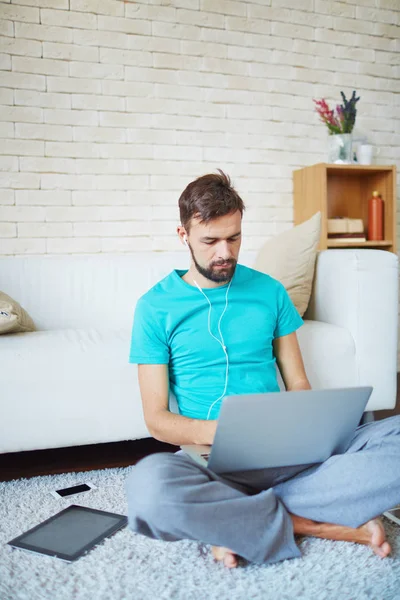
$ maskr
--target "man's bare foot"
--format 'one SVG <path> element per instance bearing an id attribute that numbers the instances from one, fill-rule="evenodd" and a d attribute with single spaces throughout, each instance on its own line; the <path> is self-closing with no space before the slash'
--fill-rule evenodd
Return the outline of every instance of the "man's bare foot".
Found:
<path id="1" fill-rule="evenodd" d="M 225 566 L 228 568 L 236 568 L 238 564 L 238 559 L 237 555 L 227 548 L 224 547 L 212 546 L 212 553 L 215 560 L 219 561 L 223 561 Z"/>
<path id="2" fill-rule="evenodd" d="M 295 534 L 308 535 L 321 538 L 342 541 L 346 541 L 369 545 L 375 553 L 382 558 L 386 557 L 391 551 L 391 546 L 386 540 L 386 534 L 381 519 L 377 518 L 371 520 L 357 528 L 352 528 L 333 524 L 317 522 L 294 515 L 291 515 Z"/>
<path id="3" fill-rule="evenodd" d="M 389 555 L 391 551 L 391 546 L 386 540 L 386 535 L 382 521 L 378 517 L 368 522 L 360 528 L 365 528 L 366 535 L 368 536 L 370 541 L 366 543 L 368 543 L 371 547 L 373 549 L 374 553 L 383 558 Z"/>
<path id="4" fill-rule="evenodd" d="M 380 518 L 373 519 L 358 528 L 352 528 L 334 524 L 317 522 L 291 514 L 295 534 L 310 536 L 340 541 L 347 541 L 370 546 L 375 554 L 383 558 L 389 555 L 391 551 L 391 546 L 386 540 L 386 536 L 383 524 Z M 212 546 L 212 553 L 215 560 L 222 561 L 227 568 L 234 568 L 238 566 L 238 556 L 229 549 L 225 547 Z"/>

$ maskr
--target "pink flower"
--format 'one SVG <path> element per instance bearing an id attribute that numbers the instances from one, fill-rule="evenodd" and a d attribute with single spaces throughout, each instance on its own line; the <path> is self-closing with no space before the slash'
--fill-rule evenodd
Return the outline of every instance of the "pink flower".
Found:
<path id="1" fill-rule="evenodd" d="M 333 109 L 332 111 L 324 99 L 318 100 L 312 99 L 316 105 L 316 110 L 320 117 L 322 122 L 323 122 L 327 125 L 330 132 L 335 133 L 340 132 L 341 125 L 339 120 L 335 117 Z"/>

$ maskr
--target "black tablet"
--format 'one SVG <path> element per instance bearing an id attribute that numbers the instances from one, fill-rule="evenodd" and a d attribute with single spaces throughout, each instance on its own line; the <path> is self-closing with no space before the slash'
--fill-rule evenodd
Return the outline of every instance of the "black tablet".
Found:
<path id="1" fill-rule="evenodd" d="M 70 506 L 19 536 L 8 542 L 11 546 L 60 558 L 69 562 L 76 560 L 106 538 L 110 536 L 127 524 L 127 516 L 116 514 L 76 505 Z"/>

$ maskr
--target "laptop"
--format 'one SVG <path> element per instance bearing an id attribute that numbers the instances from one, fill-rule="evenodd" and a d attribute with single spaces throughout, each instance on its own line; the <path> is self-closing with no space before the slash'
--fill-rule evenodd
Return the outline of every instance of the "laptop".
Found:
<path id="1" fill-rule="evenodd" d="M 223 400 L 213 446 L 191 445 L 182 445 L 181 449 L 197 462 L 207 467 L 216 473 L 223 473 L 298 465 L 307 465 L 323 462 L 333 455 L 344 453 L 349 446 L 355 431 L 359 424 L 373 388 L 368 386 L 336 389 L 291 391 L 226 396 Z"/>

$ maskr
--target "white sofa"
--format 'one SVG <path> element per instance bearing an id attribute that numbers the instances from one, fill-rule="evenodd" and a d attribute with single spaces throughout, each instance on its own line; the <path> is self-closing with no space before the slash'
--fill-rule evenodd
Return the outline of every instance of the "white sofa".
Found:
<path id="1" fill-rule="evenodd" d="M 186 268 L 188 259 L 185 252 L 121 255 L 0 257 L 0 289 L 14 298 L 29 312 L 37 327 L 37 332 L 0 335 L 0 453 L 82 445 L 144 438 L 149 436 L 143 417 L 135 366 L 128 363 L 131 328 L 136 301 L 148 288 L 175 268 Z M 367 411 L 394 408 L 396 396 L 398 290 L 397 256 L 383 250 L 324 250 L 318 256 L 313 294 L 304 325 L 298 333 L 307 372 L 313 388 L 325 388 L 371 384 L 374 388 Z M 251 266 L 256 254 L 243 251 L 240 262 Z"/>

